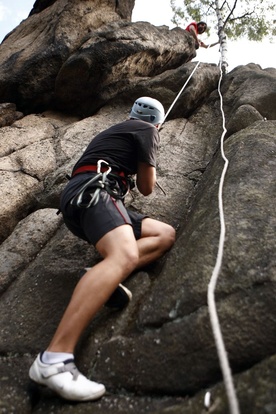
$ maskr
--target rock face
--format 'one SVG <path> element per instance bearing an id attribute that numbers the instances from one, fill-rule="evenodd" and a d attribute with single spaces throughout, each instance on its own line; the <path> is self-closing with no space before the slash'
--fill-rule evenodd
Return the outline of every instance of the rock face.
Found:
<path id="1" fill-rule="evenodd" d="M 68 231 L 57 212 L 60 193 L 74 164 L 92 138 L 103 129 L 126 118 L 133 100 L 138 96 L 149 95 L 161 100 L 167 111 L 196 65 L 188 61 L 195 53 L 193 40 L 183 30 L 155 27 L 145 22 L 131 23 L 132 1 L 42 1 L 36 1 L 29 17 L 5 39 L 0 48 L 1 63 L 0 70 L 0 173 L 1 177 L 0 246 L 1 377 L 0 406 L 4 413 L 54 412 L 65 413 L 150 413 L 199 414 L 204 411 L 203 399 L 207 389 L 211 391 L 212 401 L 210 412 L 224 414 L 229 410 L 218 354 L 212 332 L 207 297 L 208 287 L 216 261 L 221 227 L 218 202 L 219 185 L 225 163 L 220 150 L 224 133 L 223 150 L 228 163 L 222 194 L 226 235 L 215 297 L 219 320 L 233 376 L 241 412 L 245 414 L 276 413 L 276 344 L 275 190 L 276 68 L 263 69 L 254 64 L 238 67 L 222 77 L 223 114 L 218 92 L 219 68 L 209 64 L 200 65 L 172 109 L 160 132 L 161 140 L 157 170 L 158 181 L 166 195 L 157 187 L 153 194 L 144 198 L 135 189 L 126 201 L 132 208 L 172 224 L 177 230 L 177 241 L 172 250 L 158 262 L 130 276 L 125 285 L 133 291 L 133 301 L 123 312 L 102 309 L 86 331 L 76 354 L 79 367 L 89 377 L 105 383 L 109 393 L 99 401 L 83 405 L 65 403 L 48 391 L 39 393 L 29 386 L 28 369 L 36 354 L 47 346 L 77 282 L 81 268 L 94 265 L 99 258 L 95 251 Z"/>
<path id="2" fill-rule="evenodd" d="M 129 82 L 137 83 L 138 79 L 150 77 L 182 65 L 194 52 L 194 44 L 189 34 L 185 30 L 175 29 L 169 32 L 168 27 L 154 27 L 147 23 L 129 24 L 134 1 L 116 2 L 112 0 L 102 2 L 91 0 L 76 3 L 71 1 L 61 0 L 47 3 L 51 6 L 46 7 L 45 2 L 36 2 L 42 6 L 33 8 L 42 11 L 33 14 L 6 38 L 2 44 L 0 54 L 2 64 L 0 66 L 0 102 L 16 102 L 19 110 L 25 113 L 30 113 L 44 110 L 50 107 L 86 116 L 91 115 L 112 98 L 117 96 L 118 90 L 129 93 Z"/>

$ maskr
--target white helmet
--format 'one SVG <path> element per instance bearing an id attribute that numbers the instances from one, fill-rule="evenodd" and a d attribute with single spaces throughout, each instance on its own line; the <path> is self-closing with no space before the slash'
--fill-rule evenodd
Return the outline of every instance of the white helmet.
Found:
<path id="1" fill-rule="evenodd" d="M 156 125 L 162 123 L 164 119 L 165 114 L 163 106 L 158 100 L 148 97 L 141 97 L 136 100 L 133 106 L 129 116 L 130 118 L 139 119 L 150 123 Z"/>

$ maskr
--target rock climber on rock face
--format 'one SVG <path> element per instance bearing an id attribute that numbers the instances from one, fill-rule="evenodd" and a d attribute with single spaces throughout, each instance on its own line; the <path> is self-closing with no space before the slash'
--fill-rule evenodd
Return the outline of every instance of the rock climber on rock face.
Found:
<path id="1" fill-rule="evenodd" d="M 103 260 L 87 270 L 76 286 L 69 304 L 47 349 L 39 354 L 29 370 L 30 378 L 37 383 L 47 386 L 65 399 L 77 401 L 95 400 L 105 393 L 105 385 L 90 380 L 80 373 L 74 363 L 74 353 L 79 338 L 91 320 L 104 304 L 121 308 L 127 304 L 130 299 L 130 292 L 121 284 L 134 270 L 142 267 L 156 260 L 172 247 L 175 239 L 175 230 L 169 225 L 128 209 L 124 206 L 124 197 L 133 182 L 133 176 L 136 175 L 136 185 L 141 194 L 145 196 L 151 194 L 156 183 L 156 158 L 159 142 L 158 126 L 164 121 L 164 108 L 160 102 L 150 97 L 141 97 L 134 102 L 129 119 L 113 126 L 94 137 L 73 169 L 72 176 L 61 196 L 60 208 L 67 226 L 73 234 L 95 246 Z"/>

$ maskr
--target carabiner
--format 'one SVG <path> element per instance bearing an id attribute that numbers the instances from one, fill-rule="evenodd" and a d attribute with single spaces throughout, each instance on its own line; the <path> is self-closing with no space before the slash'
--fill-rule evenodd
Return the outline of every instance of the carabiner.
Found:
<path id="1" fill-rule="evenodd" d="M 109 162 L 107 162 L 103 160 L 98 160 L 97 163 L 97 173 L 101 173 L 101 164 L 104 163 L 108 166 L 108 170 L 106 172 L 105 176 L 106 176 L 110 173 L 111 169 L 111 168 L 108 163 Z"/>

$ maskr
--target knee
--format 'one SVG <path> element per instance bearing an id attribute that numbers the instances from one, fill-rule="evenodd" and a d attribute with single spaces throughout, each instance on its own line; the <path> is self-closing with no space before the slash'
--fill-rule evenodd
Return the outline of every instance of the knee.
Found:
<path id="1" fill-rule="evenodd" d="M 165 242 L 167 246 L 167 250 L 169 250 L 173 245 L 175 243 L 176 233 L 175 229 L 172 226 L 168 225 L 165 231 Z"/>
<path id="2" fill-rule="evenodd" d="M 122 252 L 121 260 L 121 264 L 127 273 L 131 273 L 138 265 L 139 261 L 139 254 L 138 249 L 127 249 Z"/>
<path id="3" fill-rule="evenodd" d="M 162 250 L 165 251 L 169 250 L 173 245 L 175 242 L 176 234 L 175 229 L 171 226 L 167 224 L 164 223 L 164 224 L 161 231 L 159 236 L 160 238 L 160 248 L 162 245 Z"/>

